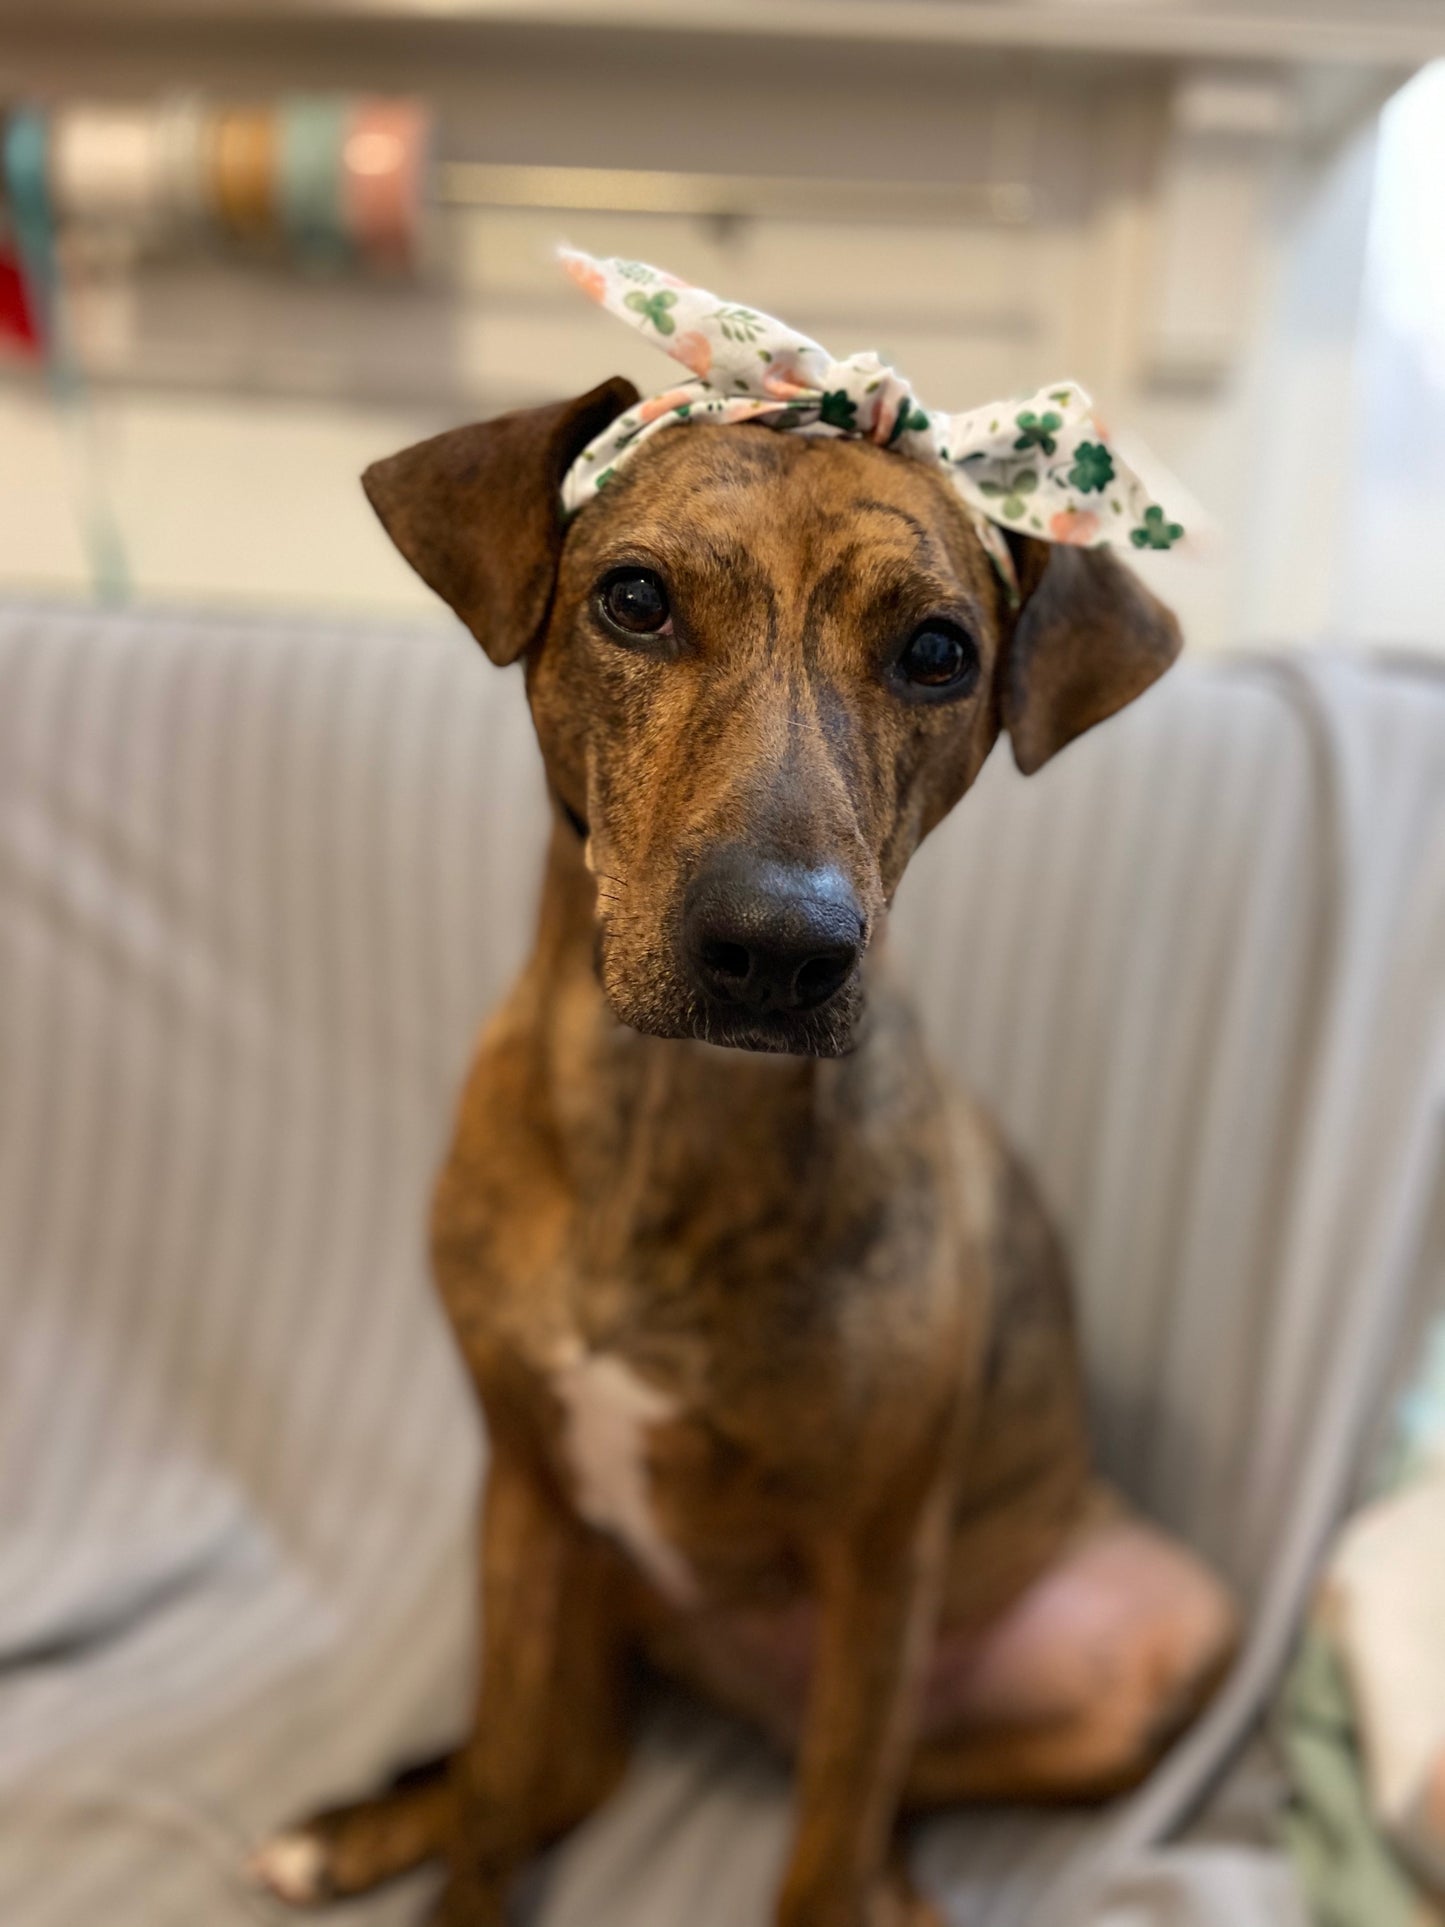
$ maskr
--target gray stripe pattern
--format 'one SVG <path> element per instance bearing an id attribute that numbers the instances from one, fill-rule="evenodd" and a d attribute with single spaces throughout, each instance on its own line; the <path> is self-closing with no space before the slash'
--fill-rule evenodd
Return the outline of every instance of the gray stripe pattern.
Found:
<path id="1" fill-rule="evenodd" d="M 454 1736 L 468 1700 L 476 1424 L 424 1273 L 426 1196 L 473 1031 L 525 953 L 545 819 L 518 677 L 493 673 L 460 633 L 12 607 L 0 613 L 0 1919 L 20 1927 L 211 1927 L 277 1917 L 234 1876 L 243 1842 L 303 1805 L 359 1788 Z M 1420 1255 L 1439 1181 L 1445 1042 L 1445 686 L 1422 672 L 1325 659 L 1188 670 L 1026 784 L 999 753 L 971 799 L 919 854 L 894 923 L 939 1054 L 991 1104 L 1036 1162 L 1078 1268 L 1100 1452 L 1123 1485 L 1227 1568 L 1252 1604 L 1255 1634 L 1229 1695 L 1140 1797 L 1100 1816 L 961 1815 L 925 1830 L 921 1862 L 970 1927 L 1092 1918 L 1277 1921 L 1289 1893 L 1277 1862 L 1242 1845 L 1160 1849 L 1252 1730 L 1296 1621 L 1319 1543 L 1351 1487 L 1390 1367 L 1440 1281 Z M 787 1834 L 784 1783 L 749 1738 L 682 1706 L 661 1712 L 617 1801 L 557 1857 L 540 1909 L 548 1927 L 722 1927 L 762 1918 Z M 337 1914 L 387 1927 L 417 1918 L 423 1881 Z"/>

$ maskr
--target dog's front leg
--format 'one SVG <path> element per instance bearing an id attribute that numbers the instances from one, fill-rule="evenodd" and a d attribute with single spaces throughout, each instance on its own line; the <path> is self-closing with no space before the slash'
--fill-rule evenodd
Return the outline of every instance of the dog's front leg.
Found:
<path id="1" fill-rule="evenodd" d="M 511 1877 L 519 1865 L 587 1815 L 614 1787 L 626 1763 L 627 1723 L 612 1571 L 605 1546 L 570 1514 L 525 1453 L 494 1433 L 483 1511 L 481 1546 L 481 1659 L 475 1727 L 453 1765 L 454 1815 L 449 1855 L 450 1875 L 433 1917 L 435 1927 L 500 1927 Z"/>
<path id="2" fill-rule="evenodd" d="M 777 1927 L 937 1927 L 938 1915 L 914 1896 L 891 1848 L 897 1805 L 913 1742 L 919 1678 L 936 1623 L 949 1521 L 950 1486 L 940 1477 L 914 1507 L 852 1527 L 824 1548 L 821 1564 L 819 1641 L 798 1763 L 796 1835 L 777 1910 Z"/>

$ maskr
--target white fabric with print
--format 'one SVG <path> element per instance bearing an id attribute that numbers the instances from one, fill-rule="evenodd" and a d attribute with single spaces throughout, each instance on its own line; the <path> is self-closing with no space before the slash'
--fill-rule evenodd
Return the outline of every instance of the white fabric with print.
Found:
<path id="1" fill-rule="evenodd" d="M 946 470 L 1006 579 L 1014 576 L 1001 528 L 1046 540 L 1089 547 L 1112 541 L 1143 549 L 1168 549 L 1184 535 L 1110 443 L 1083 388 L 1064 381 L 1023 400 L 998 401 L 955 415 L 923 408 L 905 379 L 870 350 L 836 361 L 819 344 L 758 310 L 728 302 L 645 263 L 563 250 L 560 257 L 568 274 L 593 299 L 689 369 L 692 378 L 628 409 L 589 444 L 564 478 L 561 501 L 568 515 L 579 510 L 654 432 L 681 423 L 723 424 L 752 421 L 799 433 L 863 439 Z"/>

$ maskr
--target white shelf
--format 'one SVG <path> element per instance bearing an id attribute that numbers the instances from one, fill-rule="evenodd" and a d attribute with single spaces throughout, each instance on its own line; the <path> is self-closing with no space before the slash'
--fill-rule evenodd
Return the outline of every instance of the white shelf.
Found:
<path id="1" fill-rule="evenodd" d="M 537 30 L 604 29 L 748 39 L 815 39 L 840 44 L 1011 48 L 1041 53 L 1361 65 L 1404 69 L 1445 54 L 1445 4 L 1440 0 L 1169 0 L 126 0 L 125 25 L 165 22 L 193 27 L 264 27 L 269 31 L 371 23 L 413 26 L 502 26 Z M 115 0 L 50 0 L 44 15 L 47 27 L 74 20 L 116 26 Z M 0 29 L 22 9 L 0 0 Z"/>

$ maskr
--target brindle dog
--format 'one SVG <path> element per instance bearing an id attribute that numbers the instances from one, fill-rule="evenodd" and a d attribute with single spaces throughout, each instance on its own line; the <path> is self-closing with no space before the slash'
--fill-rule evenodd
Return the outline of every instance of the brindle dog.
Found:
<path id="1" fill-rule="evenodd" d="M 1235 1639 L 1231 1602 L 1198 1562 L 1131 1515 L 1091 1474 L 1067 1281 L 1030 1179 L 978 1110 L 940 1082 L 880 954 L 889 907 L 911 853 L 973 782 L 1002 729 L 1026 773 L 1146 689 L 1178 652 L 1176 621 L 1113 556 L 1012 538 L 1023 596 L 1014 609 L 943 475 L 870 445 L 739 426 L 660 434 L 564 529 L 557 487 L 571 460 L 636 395 L 615 380 L 578 400 L 442 435 L 369 470 L 367 492 L 400 550 L 501 664 L 521 658 L 556 813 L 532 961 L 481 1040 L 434 1205 L 433 1256 L 442 1299 L 485 1410 L 491 1453 L 481 1532 L 481 1676 L 471 1737 L 443 1768 L 272 1840 L 257 1870 L 291 1900 L 354 1894 L 431 1856 L 448 1862 L 436 1922 L 494 1927 L 518 1865 L 594 1809 L 616 1785 L 628 1755 L 628 1683 L 640 1658 L 754 1722 L 796 1758 L 797 1829 L 775 1916 L 781 1927 L 920 1927 L 938 1917 L 910 1886 L 895 1843 L 899 1813 L 956 1801 L 1094 1798 L 1138 1780 L 1211 1689 Z"/>

